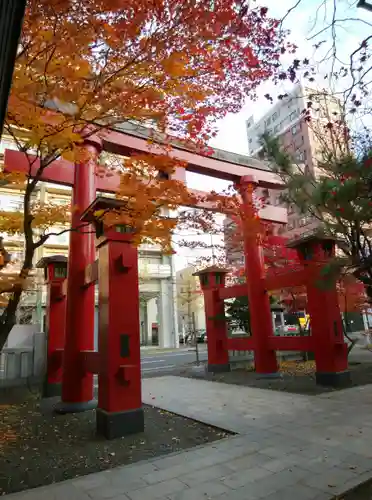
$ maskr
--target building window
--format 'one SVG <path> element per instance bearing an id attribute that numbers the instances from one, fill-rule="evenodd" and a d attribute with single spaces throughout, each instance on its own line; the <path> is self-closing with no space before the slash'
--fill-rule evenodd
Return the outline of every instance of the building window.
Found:
<path id="1" fill-rule="evenodd" d="M 305 152 L 302 151 L 298 152 L 296 156 L 297 156 L 298 161 L 304 161 L 304 153 Z"/>
<path id="2" fill-rule="evenodd" d="M 272 122 L 276 121 L 278 117 L 278 112 L 274 112 L 276 113 L 273 113 L 271 120 L 272 118 Z"/>
<path id="3" fill-rule="evenodd" d="M 0 210 L 5 211 L 13 212 L 16 211 L 22 211 L 23 209 L 24 200 L 23 196 L 17 195 L 5 195 L 0 197 Z"/>
<path id="4" fill-rule="evenodd" d="M 55 205 L 61 205 L 61 206 L 69 204 L 70 200 L 67 198 L 60 198 L 49 196 L 51 197 L 47 200 L 51 203 Z"/>
<path id="5" fill-rule="evenodd" d="M 292 134 L 292 135 L 296 135 L 297 131 L 297 126 L 295 126 L 297 125 L 293 126 L 291 130 Z"/>
<path id="6" fill-rule="evenodd" d="M 308 223 L 308 218 L 306 217 L 302 217 L 304 218 L 300 218 L 299 221 L 299 227 L 303 227 L 307 225 Z"/>
<path id="7" fill-rule="evenodd" d="M 61 234 L 60 233 L 65 229 L 62 227 L 53 227 L 47 232 L 52 233 L 56 233 L 59 235 L 53 234 L 51 235 L 46 242 L 47 245 L 68 245 L 69 243 L 69 232 L 67 231 Z"/>

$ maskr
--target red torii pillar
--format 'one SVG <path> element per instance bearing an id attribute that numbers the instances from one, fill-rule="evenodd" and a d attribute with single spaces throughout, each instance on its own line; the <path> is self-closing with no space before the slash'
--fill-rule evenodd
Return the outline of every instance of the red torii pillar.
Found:
<path id="1" fill-rule="evenodd" d="M 249 176 L 243 176 L 237 186 L 242 198 L 242 206 L 244 217 L 243 223 L 244 239 L 245 271 L 247 287 L 247 291 L 250 315 L 250 323 L 254 346 L 255 369 L 258 374 L 267 375 L 276 374 L 278 370 L 278 366 L 276 357 L 276 353 L 269 345 L 270 338 L 273 334 L 272 316 L 271 312 L 269 296 L 265 284 L 263 253 L 255 229 L 248 226 L 254 222 L 255 211 L 254 206 L 253 193 L 257 184 L 253 178 Z"/>
<path id="2" fill-rule="evenodd" d="M 206 320 L 206 324 L 208 359 L 207 371 L 217 373 L 230 371 L 229 358 L 227 340 L 227 330 L 224 307 L 224 300 L 219 299 L 219 290 L 225 287 L 225 281 L 228 270 L 215 266 L 211 266 L 193 274 L 199 277 L 201 286 L 204 296 L 204 304 Z"/>
<path id="3" fill-rule="evenodd" d="M 61 395 L 62 370 L 62 360 L 65 337 L 66 294 L 67 258 L 62 255 L 56 255 L 42 258 L 35 267 L 44 269 L 44 274 L 47 287 L 47 301 L 46 318 L 47 340 L 47 373 L 43 388 L 43 397 L 53 397 Z"/>
<path id="4" fill-rule="evenodd" d="M 348 348 L 344 340 L 342 320 L 340 311 L 337 291 L 335 283 L 325 284 L 321 273 L 324 266 L 335 254 L 335 240 L 330 237 L 314 234 L 288 244 L 292 248 L 296 248 L 300 259 L 308 274 L 307 283 L 307 307 L 310 317 L 310 325 L 316 365 L 316 381 L 318 385 L 333 386 L 344 386 L 350 383 L 350 373 L 348 369 Z"/>
<path id="5" fill-rule="evenodd" d="M 80 351 L 94 350 L 95 284 L 84 285 L 85 268 L 95 260 L 95 252 L 94 235 L 86 228 L 78 230 L 81 225 L 81 216 L 84 211 L 94 200 L 96 196 L 96 166 L 98 157 L 102 149 L 102 142 L 98 137 L 93 136 L 84 141 L 85 157 L 81 162 L 75 164 L 72 204 L 73 205 L 71 227 L 76 229 L 70 232 L 68 267 L 66 322 L 65 344 L 63 362 L 62 399 L 55 407 L 56 411 L 62 413 L 83 411 L 96 407 L 96 402 L 93 398 L 93 374 L 82 370 L 80 364 Z"/>
<path id="6" fill-rule="evenodd" d="M 138 249 L 132 245 L 133 228 L 121 224 L 107 228 L 95 215 L 96 211 L 117 209 L 124 204 L 119 200 L 97 197 L 83 215 L 82 220 L 94 222 L 96 229 L 96 247 L 98 251 L 99 320 L 98 352 L 88 351 L 82 353 L 83 366 L 86 371 L 98 374 L 98 406 L 96 414 L 97 432 L 109 439 L 144 431 L 144 415 L 142 407 L 141 390 L 140 340 L 138 265 Z"/>

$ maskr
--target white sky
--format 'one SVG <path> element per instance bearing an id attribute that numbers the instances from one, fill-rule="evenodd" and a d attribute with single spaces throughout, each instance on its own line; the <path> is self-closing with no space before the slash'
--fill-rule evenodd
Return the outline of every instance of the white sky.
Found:
<path id="1" fill-rule="evenodd" d="M 308 40 L 309 37 L 329 24 L 332 18 L 333 10 L 333 0 L 326 0 L 325 7 L 319 10 L 316 18 L 317 7 L 323 0 L 302 0 L 295 10 L 290 13 L 283 24 L 284 29 L 290 30 L 289 40 L 298 46 L 296 54 L 290 55 L 284 63 L 291 61 L 295 58 L 302 59 L 307 58 L 311 61 L 319 61 L 330 47 L 332 42 L 331 31 L 324 32 L 312 40 Z M 233 152 L 244 154 L 248 154 L 248 144 L 246 135 L 245 122 L 252 113 L 256 121 L 266 113 L 272 105 L 264 96 L 267 92 L 274 97 L 285 92 L 293 86 L 289 81 L 276 86 L 269 84 L 263 84 L 258 91 L 258 100 L 254 102 L 248 101 L 239 113 L 226 116 L 218 125 L 219 132 L 216 138 L 211 142 L 211 146 Z M 336 0 L 337 10 L 336 19 L 350 19 L 346 22 L 342 22 L 337 32 L 337 53 L 347 59 L 352 50 L 358 46 L 360 42 L 372 32 L 372 13 L 355 7 L 356 1 L 352 0 Z M 194 174 L 187 173 L 187 183 L 189 187 L 206 190 L 206 186 L 211 190 L 220 191 L 226 187 L 227 182 Z M 290 8 L 296 4 L 297 0 L 266 0 L 266 2 L 257 1 L 256 4 L 269 7 L 269 14 L 273 17 L 282 18 Z M 205 251 L 201 252 L 192 251 L 188 249 L 177 249 L 176 264 L 177 270 L 192 263 L 199 253 L 206 255 Z M 319 73 L 315 82 L 324 87 L 328 86 L 323 76 L 329 71 L 329 64 L 323 63 L 318 66 Z M 325 39 L 326 41 L 319 51 L 314 52 L 313 44 Z M 210 242 L 210 236 L 203 239 Z M 340 84 L 345 87 L 345 80 Z"/>

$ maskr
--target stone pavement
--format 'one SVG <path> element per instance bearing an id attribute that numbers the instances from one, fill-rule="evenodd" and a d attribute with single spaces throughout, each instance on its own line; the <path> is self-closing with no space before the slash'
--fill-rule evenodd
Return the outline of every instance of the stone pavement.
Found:
<path id="1" fill-rule="evenodd" d="M 143 402 L 239 433 L 235 436 L 187 451 L 98 473 L 42 488 L 11 495 L 9 499 L 20 500 L 161 500 L 257 500 L 328 500 L 372 477 L 372 389 L 371 385 L 318 396 L 304 396 L 184 378 L 169 376 L 143 380 Z"/>

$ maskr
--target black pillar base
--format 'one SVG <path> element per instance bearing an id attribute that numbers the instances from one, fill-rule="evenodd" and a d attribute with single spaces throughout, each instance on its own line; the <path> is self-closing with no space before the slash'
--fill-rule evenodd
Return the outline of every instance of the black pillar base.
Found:
<path id="1" fill-rule="evenodd" d="M 316 384 L 324 386 L 333 387 L 348 387 L 351 383 L 351 376 L 349 371 L 344 371 L 342 372 L 316 372 Z"/>
<path id="2" fill-rule="evenodd" d="M 144 431 L 144 413 L 143 408 L 120 412 L 108 412 L 100 408 L 97 408 L 96 415 L 96 429 L 98 434 L 102 435 L 107 439 L 113 439 L 125 436 L 127 435 L 139 433 Z"/>
<path id="3" fill-rule="evenodd" d="M 42 397 L 45 398 L 56 397 L 61 396 L 62 390 L 62 384 L 60 383 L 48 383 L 46 380 L 43 385 L 42 393 Z"/>
<path id="4" fill-rule="evenodd" d="M 208 364 L 207 366 L 207 370 L 208 372 L 219 373 L 230 372 L 231 370 L 230 364 L 228 363 L 226 364 Z"/>
<path id="5" fill-rule="evenodd" d="M 59 401 L 54 407 L 54 412 L 59 414 L 78 413 L 91 410 L 97 408 L 97 400 L 93 400 L 85 402 L 69 402 Z"/>

